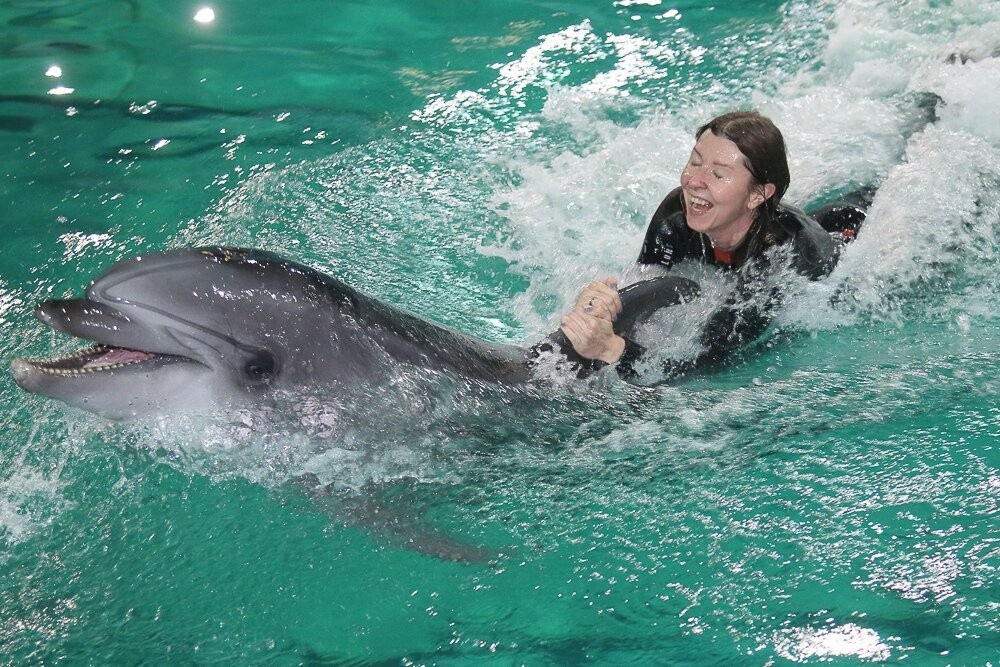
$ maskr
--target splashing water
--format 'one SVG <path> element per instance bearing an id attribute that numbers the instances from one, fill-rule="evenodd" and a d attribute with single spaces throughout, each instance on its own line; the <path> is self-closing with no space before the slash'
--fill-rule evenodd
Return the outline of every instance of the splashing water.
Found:
<path id="1" fill-rule="evenodd" d="M 0 520 L 4 531 L 3 644 L 16 661 L 146 661 L 303 662 L 697 664 L 910 660 L 925 664 L 987 664 L 997 653 L 995 518 L 998 498 L 997 237 L 1000 215 L 998 108 L 1000 3 L 793 2 L 724 9 L 625 1 L 565 5 L 565 14 L 511 3 L 501 37 L 486 18 L 438 16 L 422 3 L 382 5 L 367 44 L 340 38 L 324 7 L 272 8 L 292 25 L 325 27 L 296 33 L 266 16 L 278 43 L 270 49 L 224 31 L 258 23 L 218 8 L 212 25 L 169 24 L 174 9 L 137 4 L 140 39 L 156 25 L 189 57 L 196 84 L 177 79 L 154 104 L 141 80 L 110 90 L 132 70 L 164 82 L 157 50 L 115 61 L 116 42 L 91 30 L 92 9 L 0 7 L 18 42 L 1 56 L 21 64 L 62 54 L 61 85 L 87 91 L 73 61 L 99 72 L 101 104 L 68 96 L 74 110 L 5 97 L 0 120 L 20 160 L 10 187 L 20 206 L 54 212 L 13 231 L 9 255 L 0 288 L 6 358 L 65 346 L 28 319 L 32 303 L 80 289 L 91 272 L 139 249 L 209 243 L 261 246 L 317 266 L 392 304 L 495 342 L 533 342 L 553 330 L 569 299 L 590 279 L 618 273 L 626 283 L 652 275 L 633 266 L 648 216 L 676 182 L 698 124 L 720 111 L 752 106 L 771 116 L 786 135 L 793 178 L 788 200 L 808 207 L 862 185 L 879 186 L 868 220 L 829 279 L 800 285 L 770 331 L 729 367 L 657 389 L 624 385 L 613 375 L 515 390 L 416 376 L 361 392 L 282 397 L 261 410 L 111 427 L 4 387 L 6 447 L 0 461 Z M 464 566 L 408 551 L 390 536 L 428 535 L 489 549 L 491 564 Z M 688 313 L 661 316 L 650 332 L 690 348 Z M 358 111 L 367 89 L 380 89 L 386 108 Z M 329 498 L 312 497 L 295 484 L 305 476 L 329 490 Z M 725 288 L 704 272 L 696 275 L 711 299 Z M 937 119 L 924 126 L 918 101 L 930 99 Z M 375 523 L 357 507 L 382 510 L 392 519 Z M 118 5 L 101 20 L 132 24 Z M 64 139 L 80 134 L 99 138 L 93 146 Z"/>

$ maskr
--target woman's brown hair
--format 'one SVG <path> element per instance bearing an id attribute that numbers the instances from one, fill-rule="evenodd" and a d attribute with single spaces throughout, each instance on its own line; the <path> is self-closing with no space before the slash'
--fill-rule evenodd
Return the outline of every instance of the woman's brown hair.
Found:
<path id="1" fill-rule="evenodd" d="M 790 184 L 790 177 L 784 140 L 780 131 L 770 119 L 754 111 L 736 111 L 719 116 L 698 128 L 696 139 L 709 130 L 715 135 L 732 141 L 744 156 L 744 164 L 752 176 L 751 189 L 760 188 L 769 183 L 775 185 L 775 192 L 760 205 L 755 212 L 755 220 L 770 221 L 776 216 L 777 206 Z"/>

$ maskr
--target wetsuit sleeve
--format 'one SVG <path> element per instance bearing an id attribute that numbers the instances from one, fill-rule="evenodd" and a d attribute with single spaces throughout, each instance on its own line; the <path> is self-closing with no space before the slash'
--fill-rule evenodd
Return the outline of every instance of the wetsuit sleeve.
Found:
<path id="1" fill-rule="evenodd" d="M 622 379 L 629 382 L 636 380 L 639 376 L 634 365 L 645 354 L 646 350 L 643 346 L 628 338 L 623 338 L 625 344 L 625 348 L 622 355 L 615 366 L 616 370 Z"/>
<path id="2" fill-rule="evenodd" d="M 676 188 L 666 196 L 652 216 L 637 262 L 641 264 L 660 264 L 669 267 L 684 256 L 683 250 L 687 239 L 683 238 L 686 226 L 683 222 L 683 208 L 681 202 L 681 188 Z"/>

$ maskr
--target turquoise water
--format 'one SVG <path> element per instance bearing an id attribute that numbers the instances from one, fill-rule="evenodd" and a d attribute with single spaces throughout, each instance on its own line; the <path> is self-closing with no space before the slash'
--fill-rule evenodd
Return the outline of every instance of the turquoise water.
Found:
<path id="1" fill-rule="evenodd" d="M 829 280 L 803 286 L 769 333 L 734 366 L 656 390 L 623 386 L 612 376 L 520 396 L 452 388 L 377 388 L 363 397 L 308 397 L 279 415 L 237 414 L 119 426 L 21 392 L 4 374 L 0 484 L 0 654 L 6 664 L 553 665 L 996 664 L 1000 648 L 1000 499 L 997 234 L 1000 227 L 1000 2 L 753 2 L 734 7 L 693 2 L 379 2 L 217 3 L 210 24 L 192 20 L 201 5 L 183 2 L 10 0 L 0 2 L 0 142 L 6 250 L 0 260 L 1 359 L 55 354 L 74 346 L 30 317 L 39 300 L 78 293 L 96 271 L 136 252 L 207 242 L 265 247 L 326 270 L 393 304 L 490 340 L 516 343 L 544 336 L 580 285 L 597 274 L 628 271 L 650 212 L 676 180 L 697 123 L 720 111 L 753 105 L 775 118 L 789 142 L 795 202 L 817 203 L 861 182 L 881 186 L 865 229 Z M 460 565 L 402 547 L 412 533 L 484 547 L 498 555 L 487 564 Z M 943 98 L 937 123 L 914 132 L 913 94 L 928 91 Z M 309 499 L 285 483 L 302 469 L 317 473 L 334 491 L 327 499 Z M 358 509 L 374 502 L 404 527 L 360 525 Z M 332 413 L 351 400 L 369 408 L 348 425 Z"/>

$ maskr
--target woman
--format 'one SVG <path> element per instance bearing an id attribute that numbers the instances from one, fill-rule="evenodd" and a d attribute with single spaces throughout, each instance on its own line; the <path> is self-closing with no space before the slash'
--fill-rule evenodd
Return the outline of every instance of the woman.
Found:
<path id="1" fill-rule="evenodd" d="M 697 130 L 695 146 L 681 174 L 680 187 L 669 193 L 652 217 L 638 260 L 639 264 L 660 264 L 668 268 L 683 260 L 693 260 L 737 272 L 737 285 L 721 307 L 711 314 L 700 335 L 704 351 L 695 359 L 666 362 L 667 377 L 720 358 L 763 333 L 782 295 L 765 279 L 778 268 L 774 263 L 787 264 L 801 274 L 813 279 L 828 275 L 836 259 L 836 243 L 821 225 L 798 209 L 780 204 L 790 180 L 783 136 L 769 119 L 755 112 L 734 112 L 717 117 Z M 561 319 L 561 329 L 586 369 L 614 363 L 626 380 L 636 375 L 632 365 L 645 351 L 643 347 L 614 333 L 613 323 L 622 309 L 614 277 L 590 283 L 580 294 L 573 309 Z M 789 252 L 771 252 L 778 247 Z"/>

